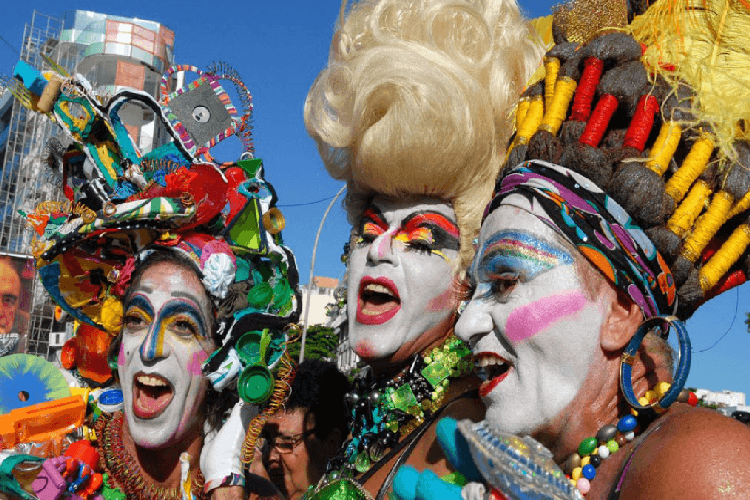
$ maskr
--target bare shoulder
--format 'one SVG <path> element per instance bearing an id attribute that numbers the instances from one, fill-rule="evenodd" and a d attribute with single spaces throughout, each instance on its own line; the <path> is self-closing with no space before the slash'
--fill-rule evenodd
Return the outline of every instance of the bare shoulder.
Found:
<path id="1" fill-rule="evenodd" d="M 733 419 L 724 416 L 714 411 L 700 408 L 683 408 L 665 416 L 658 429 L 652 432 L 635 452 L 625 478 L 621 492 L 620 500 L 639 499 L 732 499 L 747 498 L 750 491 L 750 427 Z"/>

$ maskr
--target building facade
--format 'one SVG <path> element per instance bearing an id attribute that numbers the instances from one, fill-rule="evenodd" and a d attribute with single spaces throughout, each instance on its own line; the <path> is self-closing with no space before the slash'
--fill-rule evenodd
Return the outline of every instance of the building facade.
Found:
<path id="1" fill-rule="evenodd" d="M 96 92 L 104 97 L 126 87 L 144 90 L 156 97 L 163 71 L 174 64 L 174 33 L 162 24 L 150 21 L 102 14 L 86 11 L 71 11 L 59 19 L 35 12 L 30 23 L 25 26 L 20 59 L 40 71 L 58 68 L 69 73 L 79 73 L 87 78 Z M 0 175 L 0 255 L 26 261 L 32 258 L 31 245 L 33 231 L 28 228 L 23 214 L 31 212 L 41 201 L 60 200 L 61 173 L 48 168 L 46 160 L 49 156 L 48 141 L 53 137 L 66 141 L 59 127 L 43 115 L 28 111 L 6 91 L 0 97 L 0 157 L 2 168 Z M 55 324 L 53 303 L 36 279 L 31 288 L 28 352 L 48 357 L 59 341 L 64 341 L 65 335 L 53 335 L 50 345 L 50 333 L 65 326 Z M 151 111 L 135 103 L 119 113 L 131 136 L 145 153 L 165 140 Z M 6 68 L 2 73 L 9 73 L 13 68 Z"/>

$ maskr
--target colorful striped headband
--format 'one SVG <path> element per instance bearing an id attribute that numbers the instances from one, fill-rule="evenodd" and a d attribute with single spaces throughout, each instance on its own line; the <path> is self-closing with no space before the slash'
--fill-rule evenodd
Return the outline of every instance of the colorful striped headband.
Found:
<path id="1" fill-rule="evenodd" d="M 544 208 L 549 218 L 544 221 L 573 244 L 586 258 L 620 290 L 628 295 L 642 310 L 645 317 L 674 314 L 677 305 L 675 284 L 671 272 L 647 235 L 630 217 L 622 207 L 587 178 L 564 167 L 540 161 L 528 161 L 518 166 L 500 180 L 495 196 L 490 205 L 488 213 L 499 207 L 504 199 L 511 194 L 519 194 L 536 201 Z"/>

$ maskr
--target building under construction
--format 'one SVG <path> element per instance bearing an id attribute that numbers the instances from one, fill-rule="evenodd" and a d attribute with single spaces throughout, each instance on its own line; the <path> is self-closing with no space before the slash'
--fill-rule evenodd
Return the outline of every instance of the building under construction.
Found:
<path id="1" fill-rule="evenodd" d="M 48 358 L 65 341 L 64 323 L 54 321 L 54 304 L 34 276 L 31 246 L 33 230 L 27 226 L 24 214 L 29 213 L 42 201 L 58 200 L 60 196 L 61 174 L 47 165 L 49 139 L 57 137 L 63 140 L 61 130 L 49 117 L 28 110 L 15 99 L 8 90 L 0 94 L 0 211 L 3 220 L 0 229 L 0 256 L 7 256 L 19 264 L 23 286 L 19 309 L 28 319 L 28 351 Z M 84 75 L 99 95 L 111 95 L 122 87 L 136 88 L 156 96 L 162 74 L 173 64 L 174 32 L 156 22 L 83 11 L 71 11 L 58 19 L 36 12 L 25 28 L 20 54 L 21 60 L 39 70 L 57 69 Z M 120 113 L 131 136 L 141 151 L 148 151 L 164 142 L 152 110 L 134 103 Z M 11 74 L 13 68 L 1 68 L 0 73 Z"/>

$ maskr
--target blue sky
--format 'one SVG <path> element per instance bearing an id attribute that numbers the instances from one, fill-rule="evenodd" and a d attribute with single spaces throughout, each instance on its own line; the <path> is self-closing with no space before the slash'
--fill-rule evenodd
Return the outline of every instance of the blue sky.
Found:
<path id="1" fill-rule="evenodd" d="M 340 5 L 337 0 L 290 0 L 279 2 L 252 0 L 196 3 L 170 0 L 137 0 L 106 3 L 83 0 L 39 0 L 31 2 L 14 2 L 3 10 L 0 36 L 17 49 L 21 44 L 25 23 L 31 22 L 33 10 L 59 18 L 66 10 L 81 9 L 157 21 L 174 30 L 176 62 L 204 68 L 218 60 L 228 62 L 238 71 L 253 94 L 256 155 L 264 159 L 267 179 L 275 186 L 287 224 L 283 234 L 286 243 L 295 252 L 302 282 L 307 283 L 315 234 L 328 202 L 312 203 L 335 195 L 343 184 L 330 179 L 321 164 L 314 143 L 306 134 L 302 119 L 302 108 L 307 91 L 327 59 L 328 47 Z M 745 313 L 750 307 L 750 285 L 746 284 L 721 296 L 699 310 L 687 324 L 693 343 L 693 366 L 687 385 L 720 390 L 725 389 L 750 393 L 750 378 L 746 375 L 750 341 L 744 322 Z M 339 260 L 349 229 L 345 214 L 338 202 L 324 226 L 317 254 L 316 275 L 340 277 L 345 269 Z M 0 39 L 0 74 L 10 74 L 19 56 Z M 523 8 L 532 17 L 548 14 L 550 6 L 560 2 L 549 0 L 520 0 Z M 219 157 L 223 162 L 234 158 Z"/>

